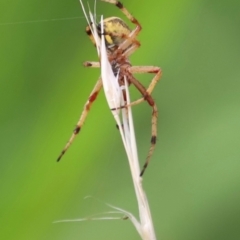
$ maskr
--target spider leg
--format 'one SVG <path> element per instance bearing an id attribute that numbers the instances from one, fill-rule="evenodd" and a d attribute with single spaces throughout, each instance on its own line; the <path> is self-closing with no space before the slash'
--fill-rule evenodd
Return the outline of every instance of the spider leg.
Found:
<path id="1" fill-rule="evenodd" d="M 135 73 L 154 73 L 156 74 L 152 80 L 148 88 L 147 89 L 137 80 L 131 75 L 128 78 L 131 83 L 140 91 L 144 98 L 140 98 L 140 99 L 129 104 L 129 106 L 135 105 L 147 100 L 148 104 L 152 107 L 152 118 L 151 122 L 152 127 L 151 134 L 151 145 L 144 165 L 141 171 L 140 176 L 144 176 L 143 175 L 150 161 L 150 159 L 154 151 L 157 137 L 157 120 L 158 112 L 157 107 L 155 102 L 151 96 L 151 94 L 153 90 L 160 78 L 162 73 L 161 69 L 159 67 L 149 66 L 133 66 L 128 69 L 130 74 Z"/>
<path id="2" fill-rule="evenodd" d="M 141 46 L 140 42 L 134 39 L 133 39 L 134 41 L 132 45 L 124 51 L 123 52 L 124 57 L 127 58 L 132 54 Z"/>
<path id="3" fill-rule="evenodd" d="M 136 18 L 124 7 L 122 3 L 116 0 L 101 0 L 104 2 L 108 2 L 108 3 L 116 5 L 122 12 L 132 23 L 136 25 L 136 28 L 131 32 L 129 36 L 124 42 L 120 44 L 119 48 L 122 49 L 126 49 L 136 37 L 140 32 L 142 28 L 140 24 Z"/>
<path id="4" fill-rule="evenodd" d="M 145 89 L 146 93 L 144 94 L 151 95 L 151 94 L 155 87 L 157 83 L 160 79 L 162 74 L 162 70 L 158 67 L 152 66 L 132 66 L 127 70 L 131 73 L 156 73 L 156 74 L 153 79 L 152 79 L 150 84 L 146 90 L 144 86 L 142 86 L 142 89 Z M 146 101 L 146 98 L 144 97 L 141 98 L 128 104 L 128 106 L 132 106 L 140 104 L 142 102 Z M 127 106 L 121 106 L 123 107 L 119 107 L 119 109 L 126 107 Z M 135 82 L 138 82 L 138 80 L 135 80 Z M 143 92 L 138 89 L 141 93 Z M 135 85 L 132 81 L 131 83 L 132 83 Z M 113 109 L 111 110 L 115 110 L 117 109 Z"/>
<path id="5" fill-rule="evenodd" d="M 101 90 L 102 86 L 102 80 L 103 79 L 99 78 L 92 91 L 89 97 L 87 102 L 85 103 L 83 111 L 71 136 L 69 140 L 65 146 L 61 153 L 57 159 L 57 161 L 61 161 L 60 160 L 64 154 L 70 146 L 75 138 L 77 134 L 78 134 L 81 129 L 88 114 L 92 104 L 96 99 L 100 90 Z"/>
<path id="6" fill-rule="evenodd" d="M 96 48 L 96 43 L 92 34 L 90 26 L 87 26 L 85 30 L 86 32 L 86 33 L 90 39 L 91 41 L 94 45 Z"/>
<path id="7" fill-rule="evenodd" d="M 117 50 L 112 53 L 113 54 L 109 56 L 109 61 L 114 60 L 114 59 L 119 57 L 119 55 L 123 57 L 123 58 L 127 58 L 137 50 L 141 45 L 139 41 L 135 39 L 132 39 L 125 35 L 121 35 L 111 34 L 109 32 L 109 35 L 114 36 L 120 36 L 126 40 L 123 42 L 127 41 L 129 42 L 128 46 L 124 49 L 123 50 L 121 43 L 119 46 Z"/>
<path id="8" fill-rule="evenodd" d="M 86 67 L 99 68 L 100 68 L 100 63 L 98 62 L 87 61 L 82 64 Z"/>
<path id="9" fill-rule="evenodd" d="M 138 74 L 145 73 L 151 73 L 155 74 L 155 75 L 152 80 L 148 88 L 147 89 L 147 93 L 150 95 L 152 92 L 157 83 L 160 79 L 162 74 L 162 72 L 161 68 L 154 66 L 130 66 L 132 67 L 128 68 L 128 71 L 133 74 L 136 73 L 140 73 Z"/>
<path id="10" fill-rule="evenodd" d="M 127 37 L 126 37 L 125 41 L 124 41 L 120 44 L 118 48 L 121 52 L 122 49 L 123 52 L 127 50 L 131 49 L 132 53 L 138 48 L 142 45 L 140 43 L 137 39 L 136 41 L 136 37 L 135 33 L 136 29 L 131 32 L 131 34 Z M 132 54 L 128 54 L 128 56 L 130 55 Z"/>
<path id="11" fill-rule="evenodd" d="M 145 89 L 147 95 L 151 95 L 151 94 L 155 87 L 157 83 L 160 79 L 161 78 L 162 72 L 161 68 L 153 66 L 130 66 L 132 67 L 128 68 L 129 73 L 156 73 L 156 74 L 151 81 L 151 82 L 147 89 L 143 86 L 140 88 Z M 128 104 L 128 106 L 132 106 L 137 105 L 146 100 L 145 97 L 143 97 L 139 99 Z M 121 106 L 123 107 L 119 107 L 119 109 L 126 107 L 127 106 Z M 140 82 L 137 80 L 135 80 L 135 82 Z M 139 91 L 142 93 L 143 89 L 142 91 Z M 111 110 L 115 110 L 117 109 L 113 109 Z M 131 82 L 131 83 L 135 84 L 132 82 Z"/>
<path id="12" fill-rule="evenodd" d="M 101 0 L 101 1 L 110 3 L 111 4 L 116 5 L 122 12 L 133 24 L 137 25 L 137 26 L 141 31 L 141 26 L 136 18 L 134 17 L 133 16 L 123 5 L 120 1 L 114 0 Z"/>

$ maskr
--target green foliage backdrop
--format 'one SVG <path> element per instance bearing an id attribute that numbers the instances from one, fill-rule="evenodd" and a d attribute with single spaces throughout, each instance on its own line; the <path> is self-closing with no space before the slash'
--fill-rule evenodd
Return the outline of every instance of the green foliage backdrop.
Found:
<path id="1" fill-rule="evenodd" d="M 85 69 L 81 63 L 86 60 L 97 60 L 97 53 L 84 32 L 86 24 L 78 0 L 45 0 L 41 1 L 21 0 L 1 0 L 0 5 L 0 142 L 1 150 L 0 173 L 0 239 L 21 240 L 32 239 L 36 240 L 93 239 L 140 239 L 130 221 L 93 221 L 70 223 L 52 224 L 56 220 L 86 217 L 110 209 L 103 203 L 107 202 L 138 214 L 127 161 L 119 135 L 103 94 L 94 105 L 80 134 L 60 163 L 56 163 L 56 159 L 71 133 L 92 88 L 100 73 L 99 69 Z M 239 69 L 240 57 L 240 2 L 235 0 L 225 1 L 190 0 L 176 1 L 159 0 L 142 1 L 130 0 L 123 3 L 143 25 L 143 31 L 139 37 L 142 46 L 131 58 L 133 65 L 154 65 L 163 67 L 163 76 L 153 95 L 159 109 L 159 132 L 157 148 L 144 177 L 144 185 L 148 195 L 158 239 L 167 240 L 240 240 L 240 190 L 240 73 Z M 149 147 L 151 109 L 145 104 L 134 107 L 134 113 L 140 158 L 143 164 Z M 97 1 L 97 14 L 106 16 L 123 16 L 114 6 Z M 138 77 L 147 87 L 152 76 L 147 75 Z M 137 99 L 141 95 L 132 89 L 132 100 Z M 90 195 L 94 197 L 85 200 Z M 93 6 L 93 1 L 88 2 Z"/>

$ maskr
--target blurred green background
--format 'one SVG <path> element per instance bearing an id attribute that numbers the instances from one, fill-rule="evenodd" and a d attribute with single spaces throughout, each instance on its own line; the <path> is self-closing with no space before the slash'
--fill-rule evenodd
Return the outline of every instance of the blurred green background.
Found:
<path id="1" fill-rule="evenodd" d="M 137 207 L 127 161 L 118 132 L 102 92 L 94 105 L 80 134 L 60 163 L 56 163 L 56 158 L 69 138 L 91 90 L 100 74 L 100 69 L 86 69 L 81 64 L 86 60 L 97 60 L 97 53 L 84 31 L 86 24 L 79 2 L 75 0 L 45 0 L 41 1 L 23 0 L 0 0 L 0 131 L 1 135 L 0 188 L 0 239 L 16 240 L 113 239 L 140 239 L 130 221 L 93 221 L 52 224 L 56 220 L 81 218 L 110 209 L 104 203 L 106 202 L 130 211 L 137 216 Z M 130 0 L 124 1 L 125 5 L 142 24 L 143 30 L 139 37 L 142 46 L 131 58 L 133 65 L 155 65 L 163 68 L 163 76 L 153 93 L 159 109 L 157 148 L 144 177 L 144 186 L 148 196 L 158 240 L 236 240 L 240 239 L 240 94 L 240 2 L 236 0 L 225 1 L 189 0 L 178 1 L 156 0 L 142 1 Z M 141 166 L 144 161 L 149 147 L 151 110 L 145 103 L 133 108 Z M 98 15 L 123 17 L 120 11 L 111 5 L 97 1 L 97 11 Z M 137 77 L 147 86 L 150 82 L 152 75 L 144 75 Z M 136 90 L 131 89 L 132 100 L 136 100 L 140 95 Z M 94 198 L 83 200 L 90 195 Z M 88 3 L 93 6 L 94 0 Z"/>

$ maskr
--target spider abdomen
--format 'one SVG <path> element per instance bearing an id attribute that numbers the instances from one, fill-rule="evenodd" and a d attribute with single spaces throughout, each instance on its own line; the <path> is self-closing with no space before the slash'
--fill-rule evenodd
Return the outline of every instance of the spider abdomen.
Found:
<path id="1" fill-rule="evenodd" d="M 108 50 L 113 51 L 128 37 L 131 32 L 130 28 L 127 25 L 123 20 L 117 17 L 112 17 L 104 19 L 104 33 L 106 46 Z M 97 27 L 99 35 L 101 35 L 101 23 L 99 23 Z"/>

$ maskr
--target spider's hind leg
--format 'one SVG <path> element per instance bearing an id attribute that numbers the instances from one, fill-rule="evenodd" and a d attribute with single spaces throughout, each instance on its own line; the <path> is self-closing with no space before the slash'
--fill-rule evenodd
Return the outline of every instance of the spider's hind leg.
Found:
<path id="1" fill-rule="evenodd" d="M 151 139 L 151 144 L 146 160 L 140 173 L 140 176 L 144 176 L 143 175 L 150 161 L 150 159 L 152 155 L 155 148 L 157 137 L 157 121 L 158 113 L 156 104 L 154 102 L 154 105 L 152 107 L 152 122 Z"/>
<path id="2" fill-rule="evenodd" d="M 151 95 L 152 92 L 160 78 L 162 73 L 161 69 L 159 67 L 149 66 L 133 66 L 128 69 L 129 73 L 133 74 L 134 73 L 154 73 L 155 75 L 152 80 L 148 88 L 147 89 L 136 79 L 132 76 L 129 77 L 130 82 L 140 91 L 143 96 L 143 98 L 141 98 L 129 104 L 131 106 L 136 105 L 144 101 L 147 101 L 148 103 L 152 108 L 152 120 L 151 126 L 152 124 L 151 133 L 151 145 L 144 165 L 140 173 L 140 176 L 144 176 L 143 175 L 150 161 L 152 155 L 155 148 L 157 137 L 157 122 L 158 112 L 156 104 Z"/>

